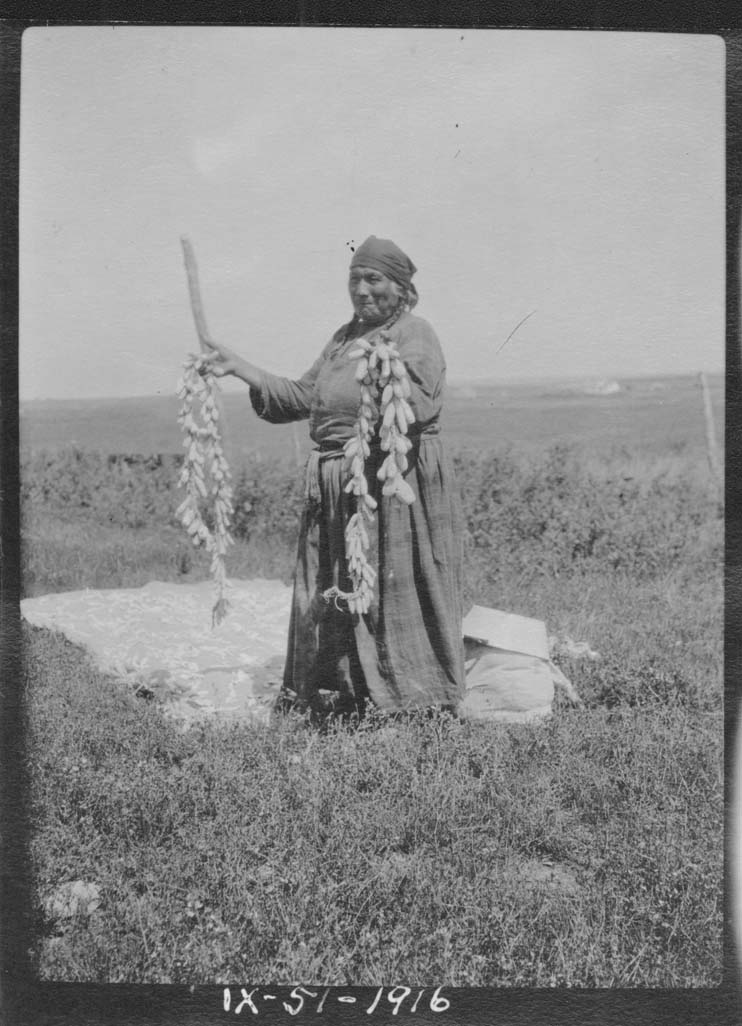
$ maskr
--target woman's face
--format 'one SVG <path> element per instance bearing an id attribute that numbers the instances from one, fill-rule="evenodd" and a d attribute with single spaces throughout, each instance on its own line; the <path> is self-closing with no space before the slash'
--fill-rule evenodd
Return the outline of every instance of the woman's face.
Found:
<path id="1" fill-rule="evenodd" d="M 355 313 L 365 325 L 373 326 L 383 323 L 393 314 L 400 300 L 401 290 L 397 283 L 376 269 L 361 267 L 353 267 L 350 272 L 349 281 L 349 292 Z"/>

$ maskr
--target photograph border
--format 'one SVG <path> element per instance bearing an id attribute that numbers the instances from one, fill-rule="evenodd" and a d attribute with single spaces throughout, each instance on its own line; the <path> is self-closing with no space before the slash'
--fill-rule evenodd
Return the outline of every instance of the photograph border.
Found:
<path id="1" fill-rule="evenodd" d="M 3 157 L 0 238 L 0 331 L 0 428 L 3 434 L 0 455 L 0 694 L 2 866 L 1 920 L 2 1000 L 8 1023 L 208 1023 L 235 1020 L 234 1010 L 224 1010 L 224 987 L 42 983 L 30 974 L 26 953 L 33 935 L 27 806 L 28 782 L 25 766 L 25 708 L 22 687 L 18 389 L 18 203 L 21 36 L 27 27 L 89 24 L 287 26 L 387 27 L 428 27 L 701 33 L 720 36 L 726 44 L 726 123 L 727 297 L 725 419 L 726 429 L 725 660 L 725 799 L 726 819 L 724 977 L 720 988 L 669 990 L 593 990 L 443 989 L 451 1007 L 440 1015 L 423 1008 L 413 1014 L 403 1008 L 393 1021 L 472 1023 L 662 1023 L 732 1023 L 740 1020 L 739 962 L 735 944 L 732 863 L 740 854 L 730 851 L 730 838 L 737 828 L 734 782 L 739 710 L 738 680 L 742 679 L 742 533 L 739 514 L 742 507 L 742 387 L 739 322 L 742 179 L 742 12 L 711 3 L 700 12 L 691 5 L 622 4 L 616 9 L 604 3 L 551 5 L 531 3 L 465 4 L 378 4 L 365 15 L 353 4 L 351 19 L 344 5 L 300 0 L 295 4 L 266 4 L 259 16 L 251 6 L 183 3 L 175 14 L 168 3 L 149 4 L 146 18 L 127 16 L 128 4 L 66 4 L 64 17 L 35 4 L 33 19 L 21 13 L 22 4 L 5 4 L 0 34 Z M 357 1005 L 328 1002 L 321 1019 L 339 1023 L 370 1022 L 366 1010 L 373 1000 L 375 988 L 331 988 L 331 995 L 355 994 Z M 283 1010 L 293 988 L 271 987 L 278 999 L 255 1015 L 247 1007 L 239 1018 L 285 1022 L 316 1017 L 310 1004 L 297 1017 Z M 234 981 L 233 995 L 256 986 L 249 981 Z M 407 981 L 384 981 L 390 987 Z"/>

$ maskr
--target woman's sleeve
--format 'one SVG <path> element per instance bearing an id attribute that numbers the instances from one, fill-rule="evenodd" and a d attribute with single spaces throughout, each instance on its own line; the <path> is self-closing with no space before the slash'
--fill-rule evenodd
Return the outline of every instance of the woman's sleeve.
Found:
<path id="1" fill-rule="evenodd" d="M 414 325 L 414 331 L 404 332 L 399 340 L 398 351 L 406 367 L 412 391 L 408 401 L 415 414 L 417 425 L 423 427 L 437 418 L 441 412 L 445 382 L 445 361 L 439 341 L 431 326 L 419 317 Z"/>
<path id="2" fill-rule="evenodd" d="M 301 378 L 294 380 L 264 372 L 261 387 L 250 387 L 250 398 L 253 408 L 259 417 L 271 423 L 278 424 L 304 419 L 310 415 L 311 405 L 315 382 L 325 358 L 328 346 L 312 366 Z"/>

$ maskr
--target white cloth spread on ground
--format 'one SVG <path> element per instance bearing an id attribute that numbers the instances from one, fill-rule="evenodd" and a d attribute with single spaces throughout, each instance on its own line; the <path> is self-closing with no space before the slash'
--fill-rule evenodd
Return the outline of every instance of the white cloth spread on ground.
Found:
<path id="1" fill-rule="evenodd" d="M 231 580 L 228 595 L 230 606 L 226 618 L 214 629 L 210 623 L 215 589 L 210 581 L 191 584 L 153 582 L 136 589 L 86 590 L 26 599 L 21 602 L 22 615 L 31 625 L 60 632 L 70 641 L 86 648 L 99 668 L 129 682 L 132 688 L 162 700 L 169 712 L 186 722 L 205 716 L 266 722 L 280 690 L 288 635 L 292 589 L 276 580 Z M 578 705 L 579 699 L 571 684 L 550 661 L 545 625 L 539 621 L 475 606 L 463 623 L 467 649 L 467 691 L 458 711 L 464 718 L 520 722 L 550 714 L 556 683 Z"/>
<path id="2" fill-rule="evenodd" d="M 215 591 L 210 581 L 193 584 L 152 582 L 138 589 L 87 590 L 42 596 L 21 601 L 22 616 L 32 625 L 57 631 L 87 649 L 100 669 L 119 676 L 165 700 L 168 709 L 181 718 L 192 719 L 204 714 L 217 714 L 225 718 L 266 720 L 278 693 L 282 677 L 292 590 L 277 580 L 232 581 L 227 596 L 231 606 L 224 621 L 213 629 L 210 621 Z"/>

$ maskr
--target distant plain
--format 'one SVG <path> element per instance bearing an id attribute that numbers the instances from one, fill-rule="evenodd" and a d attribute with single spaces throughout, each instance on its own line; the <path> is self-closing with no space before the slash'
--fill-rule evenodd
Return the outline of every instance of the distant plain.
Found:
<path id="1" fill-rule="evenodd" d="M 698 376 L 619 380 L 620 392 L 604 395 L 586 394 L 587 382 L 555 382 L 537 385 L 480 383 L 449 385 L 442 423 L 451 449 L 481 451 L 494 447 L 542 448 L 558 442 L 604 452 L 625 450 L 626 454 L 656 455 L 683 451 L 696 456 L 706 445 L 702 394 Z M 178 453 L 182 448 L 177 420 L 178 398 L 166 395 L 115 399 L 37 400 L 21 403 L 21 448 L 26 449 L 55 449 L 70 446 L 118 454 Z M 247 388 L 242 395 L 231 391 L 223 394 L 228 454 L 238 464 L 244 455 L 257 453 L 267 459 L 304 455 L 311 446 L 306 424 L 274 426 L 260 421 L 252 411 Z M 711 375 L 708 380 L 714 413 L 717 442 L 723 444 L 723 378 Z"/>

